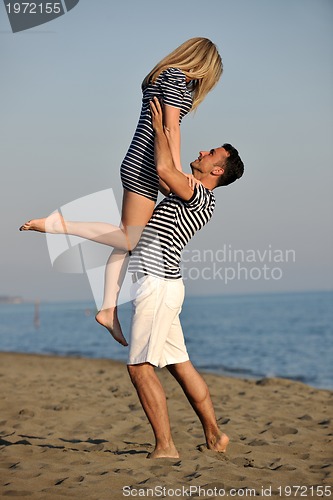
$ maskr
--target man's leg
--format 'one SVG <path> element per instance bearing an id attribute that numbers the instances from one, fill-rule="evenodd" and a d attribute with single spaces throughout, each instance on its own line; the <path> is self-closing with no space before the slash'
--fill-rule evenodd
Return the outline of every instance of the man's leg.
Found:
<path id="1" fill-rule="evenodd" d="M 142 364 L 128 365 L 128 371 L 132 382 L 137 391 L 141 403 L 151 425 L 154 433 L 156 443 L 155 449 L 149 456 L 149 458 L 161 458 L 165 457 L 172 458 L 179 458 L 178 452 L 173 442 L 171 434 L 170 425 L 165 394 L 162 386 L 156 374 L 153 366 L 147 362 Z"/>
<path id="2" fill-rule="evenodd" d="M 206 383 L 189 360 L 185 362 L 166 366 L 169 371 L 175 378 L 181 386 L 187 398 L 201 421 L 204 431 L 206 439 L 207 447 L 212 450 L 219 452 L 225 452 L 229 441 L 229 439 L 226 434 L 222 433 L 218 427 L 214 410 L 209 391 Z"/>

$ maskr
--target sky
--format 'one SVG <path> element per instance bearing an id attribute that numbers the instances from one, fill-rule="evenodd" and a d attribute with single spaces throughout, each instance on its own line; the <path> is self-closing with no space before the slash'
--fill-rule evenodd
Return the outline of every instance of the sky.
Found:
<path id="1" fill-rule="evenodd" d="M 18 227 L 28 219 L 49 215 L 53 210 L 109 188 L 120 208 L 122 191 L 119 175 L 119 167 L 130 143 L 141 109 L 141 80 L 159 60 L 188 38 L 202 36 L 213 40 L 222 55 L 224 70 L 221 80 L 195 113 L 185 117 L 182 123 L 182 162 L 184 171 L 199 152 L 229 142 L 237 147 L 246 167 L 243 178 L 230 186 L 216 190 L 217 207 L 212 221 L 194 237 L 184 255 L 183 270 L 188 294 L 230 294 L 333 290 L 332 184 L 333 94 L 333 2 L 329 0 L 171 0 L 166 4 L 150 0 L 98 1 L 80 0 L 76 7 L 52 22 L 18 33 L 12 33 L 3 2 L 0 6 L 1 95 L 0 100 L 1 227 L 0 295 L 19 295 L 28 300 L 90 300 L 92 295 L 86 274 L 60 272 L 52 266 L 45 235 L 19 232 Z"/>

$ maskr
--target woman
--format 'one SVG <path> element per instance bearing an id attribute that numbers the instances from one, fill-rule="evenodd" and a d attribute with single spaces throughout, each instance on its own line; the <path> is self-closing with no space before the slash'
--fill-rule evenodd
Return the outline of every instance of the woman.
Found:
<path id="1" fill-rule="evenodd" d="M 121 166 L 121 179 L 124 190 L 120 228 L 104 223 L 65 222 L 59 214 L 54 214 L 46 219 L 38 219 L 30 221 L 23 225 L 19 230 L 32 230 L 44 232 L 65 233 L 76 235 L 115 247 L 109 259 L 106 267 L 104 297 L 101 309 L 96 315 L 96 319 L 102 326 L 106 327 L 116 340 L 122 344 L 127 345 L 117 317 L 117 299 L 127 264 L 126 257 L 129 251 L 135 247 L 144 228 L 151 216 L 157 199 L 159 186 L 162 192 L 164 186 L 160 186 L 154 163 L 154 136 L 151 121 L 149 102 L 155 95 L 163 102 L 164 125 L 175 167 L 182 171 L 180 156 L 180 121 L 190 111 L 194 111 L 217 82 L 221 76 L 223 68 L 221 58 L 216 47 L 208 38 L 196 37 L 185 42 L 159 62 L 145 78 L 142 83 L 143 98 L 140 118 L 131 144 Z"/>

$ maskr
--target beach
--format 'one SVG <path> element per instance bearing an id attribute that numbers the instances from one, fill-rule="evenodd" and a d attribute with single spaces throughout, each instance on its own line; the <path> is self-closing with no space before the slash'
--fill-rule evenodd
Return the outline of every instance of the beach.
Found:
<path id="1" fill-rule="evenodd" d="M 147 454 L 153 449 L 153 435 L 128 376 L 125 364 L 111 360 L 10 353 L 0 353 L 1 408 L 0 419 L 0 495 L 5 498 L 58 499 L 62 498 L 108 500 L 138 497 L 163 498 L 177 497 L 217 498 L 225 496 L 286 498 L 299 496 L 318 497 L 329 497 L 332 483 L 332 392 L 313 388 L 300 382 L 274 378 L 250 380 L 205 374 L 221 429 L 231 438 L 226 455 L 206 450 L 201 425 L 178 385 L 166 370 L 158 371 L 167 394 L 173 437 L 180 454 L 180 459 L 146 459 Z"/>

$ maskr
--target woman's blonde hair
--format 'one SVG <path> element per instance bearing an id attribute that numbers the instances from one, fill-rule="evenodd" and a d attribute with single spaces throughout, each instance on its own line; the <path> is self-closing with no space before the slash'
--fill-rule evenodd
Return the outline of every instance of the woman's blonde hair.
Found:
<path id="1" fill-rule="evenodd" d="M 155 82 L 159 75 L 165 70 L 171 67 L 180 69 L 192 82 L 191 91 L 192 91 L 193 103 L 191 111 L 195 110 L 202 101 L 217 83 L 222 74 L 223 68 L 221 56 L 213 42 L 206 38 L 197 37 L 189 39 L 160 61 L 145 78 L 142 83 L 143 89 L 150 83 Z"/>

